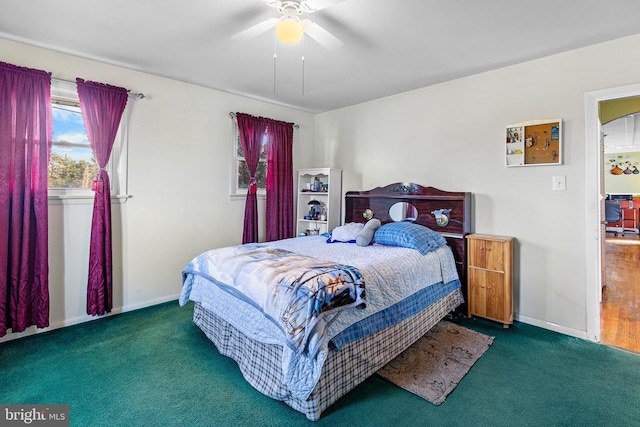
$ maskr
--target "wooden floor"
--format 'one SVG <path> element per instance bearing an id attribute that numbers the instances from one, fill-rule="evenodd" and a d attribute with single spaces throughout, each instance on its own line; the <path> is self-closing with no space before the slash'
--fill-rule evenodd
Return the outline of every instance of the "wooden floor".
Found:
<path id="1" fill-rule="evenodd" d="M 638 353 L 640 353 L 640 236 L 622 236 L 614 237 L 607 234 L 606 247 L 606 285 L 603 289 L 603 295 L 601 307 L 601 343 Z"/>

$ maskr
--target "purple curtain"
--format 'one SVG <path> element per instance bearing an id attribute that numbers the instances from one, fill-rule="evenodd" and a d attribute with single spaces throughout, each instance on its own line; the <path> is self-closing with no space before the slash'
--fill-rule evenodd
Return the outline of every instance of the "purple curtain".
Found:
<path id="1" fill-rule="evenodd" d="M 418 215 L 418 213 L 417 209 L 413 204 L 409 203 L 406 204 L 406 209 L 405 218 L 410 218 L 417 219 Z"/>
<path id="2" fill-rule="evenodd" d="M 257 117 L 242 113 L 236 113 L 236 117 L 238 125 L 240 140 L 244 155 L 250 175 L 250 180 L 246 200 L 244 215 L 244 222 L 242 244 L 258 242 L 258 233 L 257 194 L 257 183 L 255 177 L 263 142 L 264 135 L 268 124 L 268 119 Z"/>
<path id="3" fill-rule="evenodd" d="M 266 211 L 266 240 L 270 241 L 293 237 L 294 233 L 293 170 L 292 152 L 293 138 L 293 123 L 270 121 L 268 128 L 269 142 L 267 153 Z"/>
<path id="4" fill-rule="evenodd" d="M 91 231 L 87 293 L 87 313 L 91 315 L 100 315 L 110 312 L 112 308 L 112 265 L 110 183 L 108 174 L 105 168 L 108 162 L 119 126 L 128 98 L 128 93 L 126 89 L 96 82 L 92 82 L 76 79 L 79 100 L 89 141 L 95 158 L 100 168 L 92 184 L 92 188 L 95 193 Z"/>
<path id="5" fill-rule="evenodd" d="M 49 326 L 48 255 L 48 210 L 47 193 L 48 163 L 52 137 L 51 73 L 20 67 L 0 62 L 0 337 L 5 335 L 9 328 L 14 332 L 21 332 L 33 325 L 42 328 Z"/>

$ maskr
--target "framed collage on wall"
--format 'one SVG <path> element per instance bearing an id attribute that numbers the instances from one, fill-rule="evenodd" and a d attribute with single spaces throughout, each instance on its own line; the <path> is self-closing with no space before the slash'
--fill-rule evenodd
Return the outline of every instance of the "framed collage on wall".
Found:
<path id="1" fill-rule="evenodd" d="M 547 120 L 534 120 L 508 125 L 506 128 L 506 166 L 525 166 L 548 165 L 558 165 L 562 164 L 562 119 L 551 119 Z"/>

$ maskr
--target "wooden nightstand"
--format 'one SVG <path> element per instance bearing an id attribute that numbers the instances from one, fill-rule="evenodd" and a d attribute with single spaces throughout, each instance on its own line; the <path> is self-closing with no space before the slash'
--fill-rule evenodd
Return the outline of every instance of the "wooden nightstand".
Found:
<path id="1" fill-rule="evenodd" d="M 467 284 L 468 312 L 469 318 L 474 315 L 503 323 L 504 328 L 508 328 L 513 322 L 512 276 L 513 260 L 513 237 L 476 234 L 466 235 L 468 242 L 468 261 Z"/>

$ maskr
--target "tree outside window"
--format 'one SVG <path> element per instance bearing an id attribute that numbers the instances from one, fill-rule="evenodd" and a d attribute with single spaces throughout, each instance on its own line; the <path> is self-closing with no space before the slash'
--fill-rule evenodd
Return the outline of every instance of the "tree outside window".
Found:
<path id="1" fill-rule="evenodd" d="M 244 190 L 245 193 L 249 186 L 250 176 L 240 141 L 239 134 L 236 132 L 236 148 L 235 152 L 237 173 L 237 190 Z M 256 173 L 256 181 L 259 190 L 266 190 L 267 162 L 267 148 L 268 136 L 265 132 L 262 142 L 262 147 Z"/>
<path id="2" fill-rule="evenodd" d="M 54 99 L 52 103 L 53 121 L 53 140 L 50 159 L 48 188 L 53 189 L 67 189 L 90 190 L 94 178 L 99 168 L 91 150 L 79 105 L 65 101 L 58 101 Z"/>

